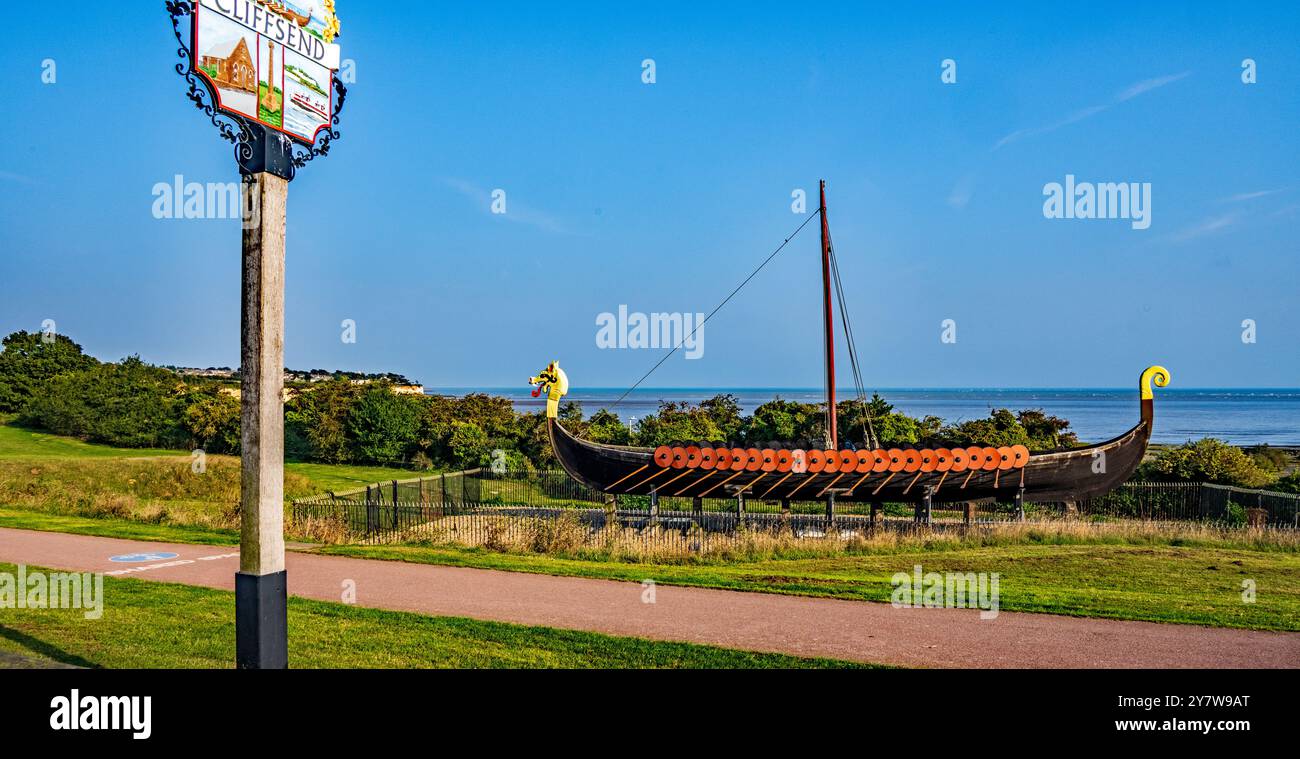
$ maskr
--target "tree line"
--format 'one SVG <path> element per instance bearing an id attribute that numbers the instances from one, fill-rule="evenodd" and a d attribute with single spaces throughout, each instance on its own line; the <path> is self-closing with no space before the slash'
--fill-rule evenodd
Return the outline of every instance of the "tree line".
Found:
<path id="1" fill-rule="evenodd" d="M 19 424 L 98 443 L 135 448 L 202 449 L 210 453 L 238 454 L 240 445 L 240 403 L 229 382 L 185 375 L 129 357 L 117 362 L 99 362 L 68 337 L 19 331 L 4 338 L 0 361 L 0 414 L 12 415 Z M 285 405 L 286 458 L 336 464 L 378 464 L 422 469 L 482 467 L 502 458 L 511 469 L 555 468 L 542 412 L 518 413 L 508 398 L 476 393 L 461 397 L 397 394 L 387 378 L 358 383 L 341 376 L 295 388 Z M 814 447 L 824 438 L 824 405 L 775 399 L 744 415 L 735 396 L 721 394 L 698 403 L 666 402 L 630 427 L 606 408 L 586 417 L 578 403 L 561 404 L 561 422 L 579 437 L 608 444 L 652 446 L 682 441 L 724 441 L 735 445 L 762 446 L 775 442 Z M 864 448 L 872 430 L 881 444 L 902 447 L 1005 446 L 1021 444 L 1036 452 L 1080 445 L 1067 420 L 1036 410 L 993 409 L 987 417 L 948 424 L 935 416 L 911 417 L 876 395 L 866 402 L 851 400 L 837 403 L 837 427 L 844 444 Z M 1209 438 L 1165 451 L 1141 468 L 1143 478 L 1205 481 L 1249 487 L 1299 488 L 1287 454 L 1263 448 L 1248 452 Z"/>

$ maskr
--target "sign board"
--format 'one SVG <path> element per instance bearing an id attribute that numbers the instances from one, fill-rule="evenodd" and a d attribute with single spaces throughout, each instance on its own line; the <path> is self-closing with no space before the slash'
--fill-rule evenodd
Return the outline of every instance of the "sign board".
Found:
<path id="1" fill-rule="evenodd" d="M 216 110 L 254 122 L 308 145 L 314 144 L 319 133 L 329 128 L 336 111 L 333 81 L 340 64 L 340 47 L 333 42 L 340 28 L 332 0 L 198 0 L 193 7 L 192 69 L 206 81 L 214 96 Z"/>

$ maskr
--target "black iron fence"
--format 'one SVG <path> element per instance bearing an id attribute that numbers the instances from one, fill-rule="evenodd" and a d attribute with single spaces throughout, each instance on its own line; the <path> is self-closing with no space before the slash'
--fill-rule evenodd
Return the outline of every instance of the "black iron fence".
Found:
<path id="1" fill-rule="evenodd" d="M 1105 495 L 1079 502 L 1077 507 L 1080 514 L 1093 516 L 1164 521 L 1210 521 L 1261 526 L 1299 526 L 1300 495 L 1248 489 L 1204 483 L 1168 482 L 1130 482 Z"/>
<path id="2" fill-rule="evenodd" d="M 937 505 L 924 514 L 913 504 L 885 503 L 875 510 L 868 504 L 797 501 L 784 510 L 779 503 L 739 499 L 702 499 L 637 496 L 612 497 L 587 487 L 560 471 L 500 472 L 478 469 L 372 485 L 361 489 L 293 502 L 294 523 L 348 542 L 447 541 L 488 547 L 590 539 L 616 526 L 615 533 L 635 532 L 639 540 L 701 545 L 741 534 L 801 537 L 848 536 L 877 528 L 906 529 L 922 524 L 943 527 L 1037 519 L 1077 518 L 1098 521 L 1132 520 L 1194 522 L 1281 527 L 1300 527 L 1300 496 L 1198 483 L 1170 482 L 1130 482 L 1105 495 L 1072 503 L 1028 503 L 1022 512 L 1014 504 L 991 501 Z"/>

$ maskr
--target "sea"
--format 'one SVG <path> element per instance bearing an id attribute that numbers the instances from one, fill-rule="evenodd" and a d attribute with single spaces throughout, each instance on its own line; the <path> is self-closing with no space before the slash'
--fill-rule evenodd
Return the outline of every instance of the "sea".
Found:
<path id="1" fill-rule="evenodd" d="M 1300 389 L 1156 389 L 1154 443 L 1176 444 L 1205 437 L 1214 437 L 1236 445 L 1266 444 L 1278 447 L 1300 447 Z M 1040 409 L 1049 414 L 1068 419 L 1082 442 L 1100 442 L 1130 429 L 1140 417 L 1137 388 L 1127 389 L 884 389 L 876 391 L 899 411 L 915 417 L 937 416 L 950 423 L 986 417 L 993 408 Z M 624 390 L 603 388 L 573 388 L 564 400 L 579 402 L 587 416 L 605 407 L 629 423 L 656 411 L 662 401 L 698 402 L 724 392 L 735 396 L 744 414 L 751 413 L 756 407 L 775 398 L 812 403 L 822 401 L 822 390 L 805 388 L 639 388 L 614 407 Z M 533 398 L 529 388 L 450 388 L 428 390 L 434 394 L 461 396 L 473 391 L 508 397 L 519 412 L 531 412 L 545 407 L 545 398 Z M 852 391 L 840 391 L 840 399 L 853 397 Z"/>

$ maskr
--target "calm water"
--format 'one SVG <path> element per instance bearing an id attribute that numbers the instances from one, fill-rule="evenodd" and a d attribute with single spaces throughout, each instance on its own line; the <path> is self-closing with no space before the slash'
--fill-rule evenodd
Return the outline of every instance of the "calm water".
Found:
<path id="1" fill-rule="evenodd" d="M 1262 444 L 1300 446 L 1300 389 L 1203 390 L 1191 389 L 1156 390 L 1156 419 L 1154 442 L 1177 443 L 1210 435 L 1238 445 Z M 1089 389 L 956 389 L 934 390 L 896 389 L 879 392 L 900 411 L 916 417 L 934 415 L 952 423 L 986 416 L 991 408 L 1037 408 L 1069 420 L 1082 441 L 1098 442 L 1117 435 L 1135 424 L 1139 415 L 1137 390 Z M 736 395 L 745 414 L 775 397 L 802 402 L 820 402 L 822 392 L 817 389 L 638 389 L 613 410 L 626 422 L 654 412 L 662 401 L 699 401 L 723 392 Z M 577 387 L 565 399 L 580 402 L 588 415 L 615 402 L 623 390 Z M 510 398 L 519 411 L 532 411 L 545 407 L 544 399 L 534 399 L 527 388 L 486 388 L 479 391 Z M 441 394 L 462 395 L 473 389 L 453 388 L 430 391 Z M 840 397 L 853 397 L 845 391 Z"/>

